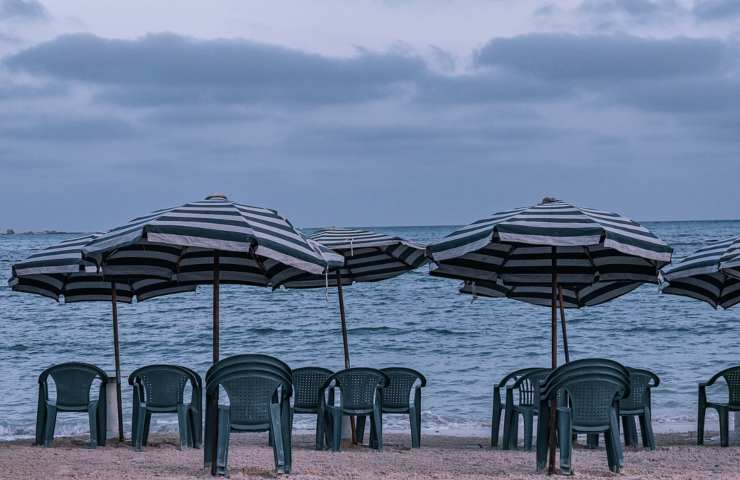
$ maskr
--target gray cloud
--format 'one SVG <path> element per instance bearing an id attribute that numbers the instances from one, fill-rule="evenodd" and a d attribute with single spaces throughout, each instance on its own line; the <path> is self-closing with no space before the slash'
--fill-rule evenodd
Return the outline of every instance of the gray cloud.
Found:
<path id="1" fill-rule="evenodd" d="M 620 14 L 640 18 L 660 16 L 669 13 L 674 13 L 683 11 L 683 7 L 674 0 L 585 0 L 578 6 L 577 11 L 581 13 L 601 15 Z"/>
<path id="2" fill-rule="evenodd" d="M 673 79 L 669 82 L 629 82 L 614 88 L 616 99 L 619 103 L 636 106 L 643 109 L 657 112 L 691 114 L 720 113 L 735 113 L 740 102 L 740 83 L 737 79 L 709 77 Z"/>
<path id="3" fill-rule="evenodd" d="M 36 0 L 0 0 L 0 20 L 10 20 L 33 21 L 47 20 L 51 17 L 43 4 Z"/>
<path id="4" fill-rule="evenodd" d="M 477 64 L 505 67 L 524 73 L 551 80 L 595 80 L 611 82 L 632 78 L 668 77 L 706 73 L 719 70 L 723 65 L 727 52 L 725 44 L 721 40 L 680 38 L 665 39 L 648 39 L 625 35 L 528 34 L 509 38 L 499 38 L 492 40 L 479 51 L 476 57 Z"/>
<path id="5" fill-rule="evenodd" d="M 740 16 L 740 3 L 736 0 L 697 0 L 692 11 L 698 20 L 709 21 L 730 20 L 736 17 Z"/>
<path id="6" fill-rule="evenodd" d="M 39 99 L 62 96 L 69 93 L 69 88 L 65 85 L 61 83 L 25 84 L 16 83 L 9 81 L 0 83 L 0 100 L 18 100 Z"/>
<path id="7" fill-rule="evenodd" d="M 91 115 L 72 115 L 68 114 L 63 116 L 41 115 L 26 116 L 14 121 L 7 121 L 0 123 L 0 137 L 14 141 L 20 141 L 29 140 L 33 142 L 41 141 L 50 142 L 95 142 L 131 138 L 136 131 L 133 125 L 123 119 Z"/>
<path id="8" fill-rule="evenodd" d="M 396 53 L 378 54 L 362 51 L 352 58 L 335 59 L 276 46 L 240 40 L 217 40 L 199 41 L 172 34 L 149 35 L 137 40 L 110 40 L 87 34 L 62 35 L 54 40 L 36 45 L 7 59 L 6 64 L 13 70 L 111 87 L 99 97 L 104 100 L 121 104 L 143 104 L 196 102 L 260 102 L 314 104 L 369 100 L 388 96 L 397 85 L 418 76 L 426 67 L 421 59 Z"/>

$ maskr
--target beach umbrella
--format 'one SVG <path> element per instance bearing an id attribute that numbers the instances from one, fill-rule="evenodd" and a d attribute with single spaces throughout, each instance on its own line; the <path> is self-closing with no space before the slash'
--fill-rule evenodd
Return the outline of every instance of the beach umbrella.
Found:
<path id="1" fill-rule="evenodd" d="M 275 210 L 232 202 L 225 195 L 216 194 L 199 201 L 156 211 L 102 234 L 83 248 L 84 257 L 103 267 L 106 274 L 114 278 L 132 276 L 153 279 L 161 278 L 175 282 L 180 286 L 213 285 L 212 327 L 213 331 L 213 364 L 219 360 L 219 291 L 221 284 L 238 284 L 258 286 L 272 286 L 275 278 L 285 269 L 292 268 L 320 275 L 342 264 L 342 258 L 316 242 L 309 240 L 286 219 Z M 168 247 L 169 259 L 163 263 L 160 254 L 145 255 L 150 249 Z M 138 261 L 134 264 L 121 252 L 132 252 Z"/>
<path id="2" fill-rule="evenodd" d="M 100 235 L 91 234 L 85 236 L 66 240 L 43 249 L 31 255 L 26 259 L 13 265 L 9 285 L 13 291 L 36 294 L 66 303 L 97 301 L 111 302 L 115 372 L 117 380 L 116 385 L 118 428 L 119 440 L 124 441 L 123 429 L 118 312 L 117 303 L 131 303 L 134 297 L 141 300 L 161 295 L 193 290 L 194 287 L 177 285 L 167 280 L 146 278 L 122 278 L 112 280 L 104 276 L 102 271 L 93 263 L 83 259 L 82 248 Z M 121 252 L 117 259 L 121 263 L 135 260 L 136 256 L 131 252 Z M 160 256 L 166 257 L 166 252 L 160 252 Z"/>
<path id="3" fill-rule="evenodd" d="M 710 304 L 716 309 L 720 307 L 727 309 L 740 302 L 740 236 L 710 243 L 704 247 L 689 255 L 678 263 L 665 267 L 661 272 L 661 289 L 662 293 L 685 296 L 700 300 Z"/>
<path id="4" fill-rule="evenodd" d="M 398 237 L 360 229 L 331 228 L 320 230 L 308 237 L 344 257 L 344 265 L 333 269 L 326 276 L 316 275 L 293 268 L 284 270 L 276 279 L 275 288 L 317 288 L 336 287 L 338 291 L 345 368 L 350 368 L 350 361 L 344 301 L 343 287 L 355 283 L 376 282 L 395 277 L 417 268 L 427 262 L 423 246 Z"/>
<path id="5" fill-rule="evenodd" d="M 336 286 L 338 293 L 341 328 L 345 368 L 350 368 L 350 358 L 344 300 L 343 287 L 358 282 L 376 282 L 395 277 L 423 265 L 427 260 L 422 246 L 398 237 L 360 229 L 334 228 L 320 230 L 311 235 L 310 239 L 317 242 L 342 256 L 344 260 L 343 266 L 332 269 L 328 276 L 322 276 L 309 273 L 293 268 L 284 270 L 276 279 L 275 288 L 325 288 Z M 356 442 L 354 417 L 350 422 L 353 443 Z"/>
<path id="6" fill-rule="evenodd" d="M 539 205 L 496 213 L 459 229 L 427 247 L 427 254 L 435 264 L 430 275 L 462 280 L 468 283 L 462 291 L 478 294 L 478 288 L 487 295 L 507 297 L 551 307 L 551 368 L 557 367 L 557 317 L 559 308 L 565 338 L 564 309 L 601 303 L 625 294 L 643 283 L 657 283 L 659 269 L 670 262 L 672 249 L 643 226 L 616 213 L 580 207 L 547 197 Z M 554 449 L 551 437 L 550 472 L 554 470 Z"/>

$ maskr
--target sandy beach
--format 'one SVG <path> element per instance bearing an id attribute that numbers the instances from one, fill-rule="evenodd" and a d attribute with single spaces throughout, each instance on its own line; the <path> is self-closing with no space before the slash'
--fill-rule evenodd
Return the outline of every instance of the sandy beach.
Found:
<path id="1" fill-rule="evenodd" d="M 296 435 L 294 450 L 294 466 L 289 478 L 302 479 L 334 478 L 369 479 L 381 478 L 398 479 L 416 478 L 459 479 L 495 478 L 526 479 L 543 478 L 535 471 L 534 452 L 491 450 L 485 438 L 425 435 L 422 449 L 410 450 L 408 435 L 389 433 L 383 453 L 363 447 L 348 448 L 339 453 L 327 451 L 319 452 L 312 449 L 311 435 Z M 93 450 L 85 448 L 84 438 L 57 438 L 54 448 L 46 449 L 31 446 L 31 440 L 0 443 L 0 479 L 53 478 L 97 479 L 104 478 L 136 479 L 163 478 L 181 479 L 210 476 L 202 467 L 202 450 L 179 451 L 176 447 L 176 436 L 153 436 L 153 443 L 142 452 L 136 452 L 126 444 L 111 441 L 107 447 Z M 711 434 L 705 447 L 696 447 L 694 434 L 658 434 L 658 450 L 626 449 L 625 466 L 618 479 L 721 479 L 740 478 L 740 450 L 736 447 L 720 448 L 716 434 Z M 275 476 L 272 466 L 272 454 L 263 435 L 233 435 L 230 456 L 230 478 L 269 478 Z M 590 450 L 578 447 L 574 452 L 574 464 L 577 478 L 615 478 L 607 469 L 604 449 Z"/>

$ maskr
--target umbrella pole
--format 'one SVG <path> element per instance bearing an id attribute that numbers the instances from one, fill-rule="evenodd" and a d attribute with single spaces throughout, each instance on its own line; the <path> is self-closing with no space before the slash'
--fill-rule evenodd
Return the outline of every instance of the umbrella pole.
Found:
<path id="1" fill-rule="evenodd" d="M 566 319 L 562 288 L 560 284 L 558 284 L 558 300 L 560 312 L 562 334 L 563 336 L 563 343 L 565 359 L 566 364 L 570 362 L 568 340 L 567 336 Z"/>
<path id="2" fill-rule="evenodd" d="M 557 268 L 556 247 L 552 247 L 552 280 L 551 303 L 551 364 L 553 371 L 557 366 L 557 290 Z M 555 436 L 557 405 L 557 399 L 551 400 L 551 409 L 549 421 L 549 457 L 548 474 L 553 475 L 555 468 Z"/>
<path id="3" fill-rule="evenodd" d="M 119 441 L 124 442 L 122 406 L 121 378 L 120 359 L 119 334 L 117 304 L 117 294 L 115 282 L 111 282 L 111 288 L 113 333 L 114 341 L 114 356 L 116 380 L 117 410 L 118 431 Z"/>
<path id="4" fill-rule="evenodd" d="M 212 359 L 214 364 L 218 362 L 220 357 L 220 351 L 219 353 L 220 343 L 219 310 L 220 280 L 220 259 L 218 254 L 214 254 L 213 284 L 212 331 L 213 336 L 212 343 Z"/>
<path id="5" fill-rule="evenodd" d="M 350 368 L 350 361 L 347 329 L 344 303 L 341 273 L 337 269 L 336 273 L 337 277 L 337 285 L 339 302 L 342 337 L 344 354 L 344 363 L 345 369 Z M 355 419 L 354 417 L 350 417 L 350 422 L 352 441 L 353 444 L 357 444 L 356 434 Z"/>
<path id="6" fill-rule="evenodd" d="M 220 336 L 219 325 L 219 314 L 220 258 L 218 254 L 214 254 L 213 261 L 213 271 L 212 328 L 212 363 L 215 365 L 219 360 L 220 355 L 219 348 L 219 340 Z M 211 451 L 211 474 L 216 476 L 217 468 L 217 442 L 212 440 Z M 214 440 L 218 438 L 218 421 L 215 421 L 211 427 L 213 431 L 212 437 Z"/>

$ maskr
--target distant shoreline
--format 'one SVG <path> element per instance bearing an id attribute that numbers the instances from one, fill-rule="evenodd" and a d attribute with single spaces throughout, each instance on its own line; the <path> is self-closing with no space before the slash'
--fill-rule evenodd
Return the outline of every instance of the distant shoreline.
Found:
<path id="1" fill-rule="evenodd" d="M 89 232 L 60 231 L 52 230 L 34 231 L 16 232 L 11 229 L 7 229 L 6 231 L 0 231 L 0 235 L 4 236 L 23 235 L 85 235 L 89 233 Z"/>
<path id="2" fill-rule="evenodd" d="M 444 228 L 455 229 L 464 226 L 463 224 L 454 225 L 452 224 L 435 224 L 431 225 L 382 225 L 360 226 L 350 226 L 345 228 L 362 229 L 398 229 L 421 228 Z M 0 236 L 23 235 L 86 235 L 93 232 L 75 231 L 61 231 L 51 230 L 29 231 L 17 232 L 12 229 L 0 229 Z M 705 219 L 701 220 L 639 220 L 638 223 L 645 224 L 668 223 L 722 223 L 739 222 L 740 219 Z M 300 230 L 308 230 L 312 231 L 327 228 L 326 226 L 321 227 L 314 226 L 310 227 L 301 227 Z"/>

